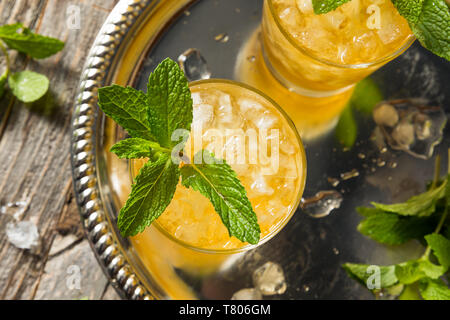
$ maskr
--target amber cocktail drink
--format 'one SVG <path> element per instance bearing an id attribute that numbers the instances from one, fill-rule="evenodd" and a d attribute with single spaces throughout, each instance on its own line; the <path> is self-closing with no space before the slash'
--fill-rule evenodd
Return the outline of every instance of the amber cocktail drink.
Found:
<path id="1" fill-rule="evenodd" d="M 225 80 L 207 80 L 192 83 L 190 87 L 194 103 L 194 116 L 191 133 L 186 145 L 184 157 L 190 161 L 198 161 L 192 156 L 203 149 L 213 152 L 216 158 L 224 159 L 234 170 L 245 188 L 261 229 L 261 239 L 258 245 L 268 241 L 284 227 L 296 210 L 303 192 L 306 175 L 306 163 L 304 150 L 299 136 L 292 123 L 282 110 L 272 100 L 256 90 L 239 83 Z M 187 288 L 172 275 L 168 275 L 169 265 L 174 266 L 196 276 L 207 275 L 223 267 L 226 261 L 255 247 L 229 236 L 228 232 L 209 200 L 198 192 L 180 186 L 176 191 L 173 200 L 162 215 L 142 233 L 132 238 L 133 246 L 150 272 L 177 298 L 189 297 Z M 135 160 L 131 163 L 132 175 L 136 175 L 145 160 Z"/>

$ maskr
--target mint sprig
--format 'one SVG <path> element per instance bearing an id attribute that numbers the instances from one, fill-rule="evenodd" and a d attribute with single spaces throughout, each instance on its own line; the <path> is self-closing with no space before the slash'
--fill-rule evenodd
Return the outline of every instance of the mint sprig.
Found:
<path id="1" fill-rule="evenodd" d="M 216 159 L 213 154 L 206 150 L 202 150 L 194 157 L 197 159 L 202 155 L 204 159 L 208 159 L 206 163 L 189 165 L 181 167 L 182 183 L 185 187 L 190 187 L 194 190 L 198 191 L 210 200 L 216 211 L 220 216 L 222 221 L 229 231 L 230 235 L 242 240 L 253 244 L 258 243 L 260 236 L 260 228 L 250 202 L 247 197 L 245 189 L 241 184 L 235 173 L 229 165 L 223 160 Z"/>
<path id="2" fill-rule="evenodd" d="M 146 94 L 130 87 L 123 87 L 116 85 L 100 88 L 98 94 L 98 100 L 101 110 L 129 133 L 131 137 L 115 144 L 110 150 L 120 158 L 131 159 L 148 158 L 148 162 L 141 168 L 135 180 L 130 194 L 124 206 L 120 211 L 117 224 L 122 236 L 133 236 L 141 232 L 161 215 L 170 203 L 177 187 L 181 174 L 183 186 L 200 192 L 210 200 L 231 235 L 244 242 L 255 244 L 259 242 L 260 230 L 255 213 L 246 195 L 245 189 L 230 166 L 222 160 L 217 159 L 210 153 L 203 151 L 202 155 L 211 160 L 201 164 L 183 163 L 181 167 L 173 161 L 173 150 L 179 150 L 180 142 L 183 147 L 186 138 L 185 134 L 173 134 L 178 130 L 190 131 L 193 118 L 193 104 L 187 79 L 177 63 L 167 57 L 150 75 Z"/>
<path id="3" fill-rule="evenodd" d="M 41 59 L 49 57 L 62 50 L 65 43 L 57 39 L 40 35 L 33 32 L 20 23 L 0 26 L 0 51 L 5 56 L 6 62 L 6 69 L 0 77 L 0 98 L 4 94 L 7 82 L 13 95 L 17 97 L 20 101 L 27 103 L 31 103 L 36 101 L 43 97 L 48 91 L 49 87 L 49 79 L 44 75 L 30 71 L 21 71 L 11 74 L 11 66 L 8 49 L 12 49 L 28 55 L 32 58 Z"/>
<path id="4" fill-rule="evenodd" d="M 450 300 L 450 289 L 442 280 L 450 267 L 450 242 L 447 231 L 450 226 L 449 216 L 450 208 L 450 160 L 448 174 L 441 180 L 439 176 L 440 159 L 439 155 L 436 160 L 436 171 L 434 180 L 428 191 L 412 198 L 403 203 L 391 205 L 372 204 L 376 207 L 358 208 L 358 212 L 366 218 L 358 225 L 358 230 L 367 236 L 383 244 L 394 245 L 415 239 L 427 244 L 424 254 L 420 258 L 389 266 L 380 266 L 380 288 L 372 290 L 375 294 L 381 291 L 388 293 L 394 288 L 401 287 L 399 299 L 421 298 L 429 300 Z M 363 264 L 346 263 L 342 266 L 348 274 L 365 286 L 371 274 L 368 270 L 369 265 Z"/>
<path id="5" fill-rule="evenodd" d="M 407 21 L 412 31 L 423 46 L 435 54 L 450 61 L 450 13 L 449 4 L 444 0 L 391 0 L 398 11 Z M 324 14 L 334 10 L 350 0 L 312 0 L 313 7 L 316 14 Z"/>
<path id="6" fill-rule="evenodd" d="M 179 179 L 179 167 L 173 164 L 170 157 L 166 154 L 162 154 L 153 162 L 149 161 L 142 167 L 132 186 L 132 190 L 125 205 L 121 210 L 118 219 L 118 227 L 123 236 L 133 236 L 142 231 L 162 214 L 171 201 L 175 192 Z"/>

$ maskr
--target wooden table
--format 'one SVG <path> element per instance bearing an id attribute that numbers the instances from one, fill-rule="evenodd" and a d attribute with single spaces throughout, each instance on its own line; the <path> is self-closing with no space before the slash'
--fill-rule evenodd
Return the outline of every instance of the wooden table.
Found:
<path id="1" fill-rule="evenodd" d="M 38 227 L 42 244 L 41 250 L 36 254 L 17 248 L 8 241 L 4 229 L 7 219 L 7 214 L 0 214 L 0 299 L 118 299 L 118 295 L 108 283 L 94 256 L 84 236 L 72 188 L 69 150 L 71 113 L 80 75 L 87 53 L 98 31 L 117 0 L 0 0 L 0 25 L 21 22 L 36 32 L 61 39 L 66 43 L 64 50 L 51 58 L 35 61 L 11 52 L 13 71 L 27 69 L 45 74 L 50 80 L 51 93 L 43 103 L 28 105 L 19 102 L 7 93 L 0 101 L 0 207 L 19 202 L 19 206 L 7 210 L 20 210 L 20 219 L 34 221 Z"/>

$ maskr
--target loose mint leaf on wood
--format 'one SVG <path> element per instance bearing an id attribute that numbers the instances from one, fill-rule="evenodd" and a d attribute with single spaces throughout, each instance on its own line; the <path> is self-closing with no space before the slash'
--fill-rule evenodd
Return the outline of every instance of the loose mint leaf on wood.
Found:
<path id="1" fill-rule="evenodd" d="M 438 200 L 444 197 L 447 180 L 445 180 L 440 186 L 435 189 L 430 190 L 426 192 L 413 197 L 403 203 L 393 204 L 389 205 L 377 203 L 373 202 L 372 205 L 381 210 L 407 216 L 412 216 L 425 217 L 430 215 L 434 212 L 436 208 L 436 204 Z"/>
<path id="2" fill-rule="evenodd" d="M 117 224 L 120 231 L 124 237 L 133 236 L 141 232 L 162 214 L 171 201 L 175 192 L 179 179 L 179 167 L 173 164 L 169 155 L 163 153 L 155 162 L 147 162 L 141 169 L 133 184 L 131 192 L 125 205 L 120 211 Z"/>
<path id="3" fill-rule="evenodd" d="M 434 230 L 435 226 L 435 219 L 429 218 L 403 217 L 393 213 L 389 213 L 370 208 L 363 210 L 359 207 L 358 211 L 367 215 L 366 219 L 360 222 L 358 229 L 361 233 L 380 243 L 391 245 L 398 245 L 406 242 L 412 239 L 420 239 Z"/>
<path id="4" fill-rule="evenodd" d="M 152 133 L 162 147 L 172 148 L 181 141 L 172 141 L 172 135 L 176 129 L 184 129 L 190 132 L 193 115 L 193 104 L 187 79 L 177 63 L 168 58 L 160 64 L 150 76 L 147 88 L 147 92 L 149 104 L 148 112 Z"/>
<path id="5" fill-rule="evenodd" d="M 29 103 L 37 101 L 47 93 L 49 86 L 49 82 L 48 78 L 44 75 L 35 72 L 29 71 L 22 71 L 13 74 L 8 77 L 8 84 L 11 89 L 13 94 L 22 102 Z"/>
<path id="6" fill-rule="evenodd" d="M 370 265 L 361 264 L 346 263 L 342 266 L 349 276 L 354 279 L 361 283 L 363 286 L 367 287 L 367 282 L 369 278 L 374 275 L 373 270 L 369 269 Z M 380 269 L 380 288 L 387 288 L 392 286 L 398 282 L 398 280 L 395 274 L 395 266 L 378 266 Z"/>
<path id="7" fill-rule="evenodd" d="M 182 184 L 186 187 L 198 191 L 210 200 L 230 234 L 240 240 L 252 244 L 257 244 L 260 238 L 260 228 L 257 222 L 257 218 L 250 202 L 247 197 L 245 189 L 230 166 L 223 161 L 216 160 L 213 154 L 205 150 L 203 153 L 203 159 L 208 159 L 207 163 L 186 165 L 181 168 Z M 194 158 L 199 159 L 202 154 L 197 154 Z"/>
<path id="8" fill-rule="evenodd" d="M 334 10 L 343 4 L 351 0 L 312 0 L 312 2 L 315 14 L 324 14 Z"/>
<path id="9" fill-rule="evenodd" d="M 128 138 L 117 143 L 111 147 L 110 151 L 116 154 L 119 158 L 124 159 L 129 159 L 150 158 L 152 150 L 160 150 L 160 145 L 154 142 L 140 138 Z"/>
<path id="10" fill-rule="evenodd" d="M 440 264 L 447 270 L 450 266 L 450 240 L 439 234 L 431 234 L 424 237 L 430 247 L 433 251 L 434 254 L 437 258 Z"/>
<path id="11" fill-rule="evenodd" d="M 0 27 L 0 39 L 2 39 L 10 49 L 14 49 L 20 52 L 27 54 L 33 58 L 37 59 L 41 59 L 49 57 L 55 54 L 63 49 L 65 44 L 60 40 L 50 37 L 39 35 L 33 32 L 29 29 L 25 27 L 20 23 L 17 23 L 12 25 L 5 25 Z"/>
<path id="12" fill-rule="evenodd" d="M 145 93 L 130 87 L 124 87 L 117 85 L 113 85 L 111 86 L 103 87 L 98 90 L 98 102 L 101 109 L 104 113 L 122 127 L 134 138 L 139 138 L 154 141 L 151 130 L 147 112 L 148 106 L 148 99 Z"/>
<path id="13" fill-rule="evenodd" d="M 426 300 L 450 300 L 450 290 L 447 286 L 443 281 L 439 279 L 435 280 L 429 279 L 422 279 L 419 284 L 419 288 L 421 296 Z"/>
<path id="14" fill-rule="evenodd" d="M 395 274 L 399 281 L 404 284 L 411 284 L 421 279 L 426 278 L 437 279 L 445 273 L 445 269 L 443 266 L 435 265 L 428 260 L 420 259 L 418 260 L 413 260 L 403 263 L 396 265 L 395 270 Z"/>

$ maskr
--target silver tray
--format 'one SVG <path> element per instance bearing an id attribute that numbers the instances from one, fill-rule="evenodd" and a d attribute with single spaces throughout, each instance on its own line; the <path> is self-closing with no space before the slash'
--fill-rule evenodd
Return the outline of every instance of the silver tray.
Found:
<path id="1" fill-rule="evenodd" d="M 121 168 L 126 171 L 126 165 L 111 158 L 106 149 L 111 142 L 122 138 L 122 132 L 107 121 L 97 108 L 97 88 L 114 83 L 144 89 L 149 74 L 160 61 L 167 57 L 175 59 L 188 48 L 198 48 L 207 61 L 213 77 L 233 79 L 237 54 L 261 21 L 262 0 L 121 0 L 106 20 L 90 51 L 82 74 L 73 114 L 71 153 L 74 189 L 87 237 L 99 263 L 121 297 L 128 299 L 160 299 L 169 298 L 163 286 L 150 276 L 128 240 L 121 237 L 115 223 L 121 196 L 117 181 L 112 180 L 111 168 Z M 356 227 L 360 219 L 354 208 L 373 201 L 388 202 L 399 201 L 423 190 L 423 181 L 432 177 L 433 160 L 418 159 L 406 153 L 389 149 L 381 154 L 370 140 L 374 125 L 369 116 L 357 115 L 358 139 L 353 149 L 343 148 L 336 140 L 333 131 L 305 145 L 308 163 L 308 178 L 304 197 L 309 197 L 321 190 L 337 189 L 344 197 L 341 207 L 322 219 L 313 218 L 299 209 L 286 227 L 275 238 L 243 257 L 231 275 L 216 274 L 200 280 L 180 274 L 179 278 L 195 292 L 198 299 L 229 299 L 235 291 L 252 286 L 252 271 L 267 260 L 279 263 L 284 271 L 287 284 L 286 293 L 265 299 L 370 299 L 373 295 L 347 276 L 340 266 L 345 262 L 360 262 L 378 264 L 391 264 L 420 254 L 420 248 L 413 243 L 393 248 L 378 245 L 357 232 Z M 421 97 L 446 108 L 447 117 L 450 106 L 450 64 L 428 52 L 415 43 L 407 52 L 372 75 L 386 99 Z M 445 160 L 446 149 L 450 146 L 450 129 L 447 125 L 442 142 L 436 148 L 434 154 L 442 154 Z M 341 174 L 355 170 L 360 174 L 335 186 L 331 186 L 328 178 L 339 178 Z M 379 165 L 378 159 L 382 159 L 385 165 Z"/>

